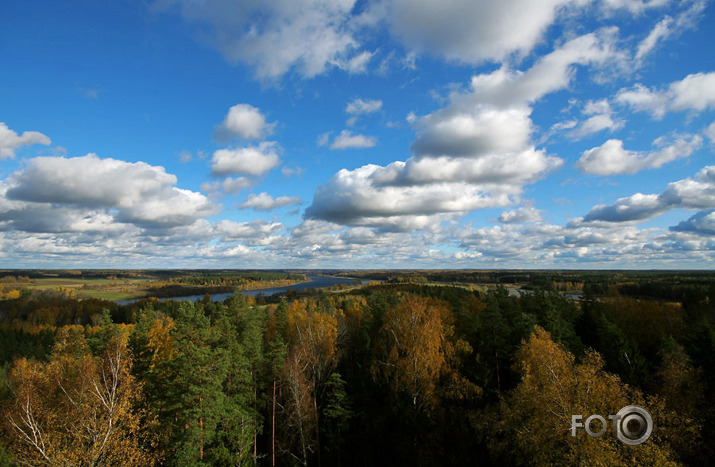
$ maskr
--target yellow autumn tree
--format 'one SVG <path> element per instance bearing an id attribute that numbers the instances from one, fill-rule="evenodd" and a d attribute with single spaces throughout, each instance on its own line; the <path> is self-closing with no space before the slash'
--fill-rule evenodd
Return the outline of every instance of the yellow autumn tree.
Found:
<path id="1" fill-rule="evenodd" d="M 396 393 L 404 393 L 408 395 L 414 407 L 418 409 L 433 407 L 436 403 L 436 389 L 441 370 L 445 364 L 445 334 L 441 316 L 444 312 L 440 308 L 441 304 L 422 297 L 407 297 L 402 300 L 397 307 L 388 310 L 385 314 L 378 345 L 378 358 L 372 369 L 374 377 L 384 377 Z"/>
<path id="2" fill-rule="evenodd" d="M 120 333 L 112 338 L 101 357 L 94 357 L 89 351 L 80 326 L 60 328 L 49 363 L 43 363 L 21 359 L 16 361 L 8 378 L 16 398 L 6 414 L 12 449 L 19 463 L 29 465 L 90 465 L 94 466 L 113 465 L 153 465 L 154 455 L 146 449 L 151 442 L 140 429 L 140 415 L 135 409 L 141 395 L 141 388 L 131 373 L 131 358 L 127 348 L 127 333 Z"/>
<path id="3" fill-rule="evenodd" d="M 153 324 L 148 333 L 147 349 L 151 352 L 151 357 L 150 370 L 155 370 L 164 363 L 174 358 L 177 352 L 171 332 L 176 327 L 174 321 L 169 317 L 163 315 L 154 320 Z"/>
<path id="4" fill-rule="evenodd" d="M 321 386 L 333 372 L 338 359 L 338 324 L 337 316 L 317 311 L 311 302 L 307 308 L 304 302 L 295 301 L 289 305 L 287 312 L 289 348 L 291 352 L 297 353 L 300 360 L 306 364 L 310 374 L 311 379 L 316 387 Z"/>
<path id="5" fill-rule="evenodd" d="M 561 345 L 554 342 L 548 332 L 538 326 L 530 338 L 523 342 L 517 357 L 517 365 L 522 374 L 522 381 L 507 397 L 503 398 L 498 411 L 481 419 L 481 429 L 486 435 L 492 453 L 500 460 L 519 465 L 590 465 L 615 466 L 638 465 L 678 465 L 675 454 L 669 445 L 667 433 L 655 426 L 651 439 L 634 447 L 621 443 L 612 433 L 610 422 L 606 434 L 600 437 L 591 437 L 582 428 L 572 437 L 572 415 L 582 415 L 582 422 L 595 413 L 607 419 L 626 405 L 639 405 L 647 408 L 653 416 L 665 413 L 663 402 L 656 399 L 645 401 L 641 394 L 622 383 L 618 377 L 603 371 L 603 361 L 598 353 L 589 350 L 580 363 Z M 594 422 L 593 431 L 601 430 L 600 422 Z"/>
<path id="6" fill-rule="evenodd" d="M 338 357 L 338 312 L 331 314 L 318 310 L 315 301 L 294 301 L 287 307 L 287 336 L 289 345 L 286 361 L 287 388 L 286 415 L 288 425 L 293 427 L 299 434 L 300 456 L 301 462 L 306 463 L 311 444 L 309 440 L 314 440 L 317 446 L 316 451 L 320 451 L 319 443 L 320 437 L 318 400 L 328 379 L 337 365 Z"/>

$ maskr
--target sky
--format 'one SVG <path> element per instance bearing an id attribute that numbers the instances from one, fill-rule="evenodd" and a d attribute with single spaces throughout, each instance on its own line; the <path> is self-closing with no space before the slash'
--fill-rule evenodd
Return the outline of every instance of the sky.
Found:
<path id="1" fill-rule="evenodd" d="M 228 268 L 713 269 L 715 256 L 715 6 L 707 0 L 119 0 L 111 2 L 10 0 L 0 5 L 0 268 Z"/>

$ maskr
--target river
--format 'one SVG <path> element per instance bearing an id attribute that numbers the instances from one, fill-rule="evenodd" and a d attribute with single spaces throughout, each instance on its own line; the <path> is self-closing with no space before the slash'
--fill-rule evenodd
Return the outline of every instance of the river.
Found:
<path id="1" fill-rule="evenodd" d="M 256 296 L 260 294 L 267 296 L 288 291 L 288 290 L 303 291 L 318 288 L 326 288 L 334 285 L 341 284 L 351 285 L 355 280 L 354 278 L 337 277 L 327 276 L 315 276 L 307 275 L 310 281 L 282 287 L 259 289 L 241 291 L 245 295 Z M 180 301 L 194 301 L 203 299 L 205 294 L 169 297 L 158 298 L 161 301 L 171 300 Z M 215 302 L 222 301 L 235 294 L 233 291 L 226 293 L 221 293 L 211 294 L 211 300 Z M 143 299 L 131 299 L 129 300 L 118 300 L 114 302 L 120 305 L 125 305 L 137 302 Z M 364 279 L 361 283 L 365 283 Z"/>

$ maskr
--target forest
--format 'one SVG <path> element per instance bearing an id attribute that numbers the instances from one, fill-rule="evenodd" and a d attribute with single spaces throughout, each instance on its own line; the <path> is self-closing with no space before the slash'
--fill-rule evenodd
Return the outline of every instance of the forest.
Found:
<path id="1" fill-rule="evenodd" d="M 0 318 L 0 465 L 298 465 L 333 466 L 392 465 L 708 465 L 715 454 L 715 407 L 710 402 L 715 395 L 715 273 L 652 271 L 350 271 L 343 274 L 372 281 L 361 286 L 255 298 L 240 293 L 216 303 L 208 295 L 194 302 L 149 298 L 124 306 L 98 298 L 78 297 L 59 289 L 23 289 L 33 276 L 17 273 L 13 289 L 3 289 Z M 652 434 L 645 443 L 629 446 L 610 433 L 594 438 L 581 429 L 572 436 L 572 416 L 612 415 L 628 404 L 645 407 L 655 419 Z M 179 283 L 204 285 L 217 278 L 192 272 Z M 299 279 L 281 272 L 269 280 Z"/>

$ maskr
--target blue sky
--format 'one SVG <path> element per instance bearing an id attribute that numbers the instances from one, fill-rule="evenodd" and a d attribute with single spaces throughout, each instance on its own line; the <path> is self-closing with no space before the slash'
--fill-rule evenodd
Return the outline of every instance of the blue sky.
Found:
<path id="1" fill-rule="evenodd" d="M 707 0 L 422 0 L 247 0 L 66 1 L 4 1 L 0 18 L 0 268 L 14 268 L 712 268 L 715 251 L 715 6 Z"/>

